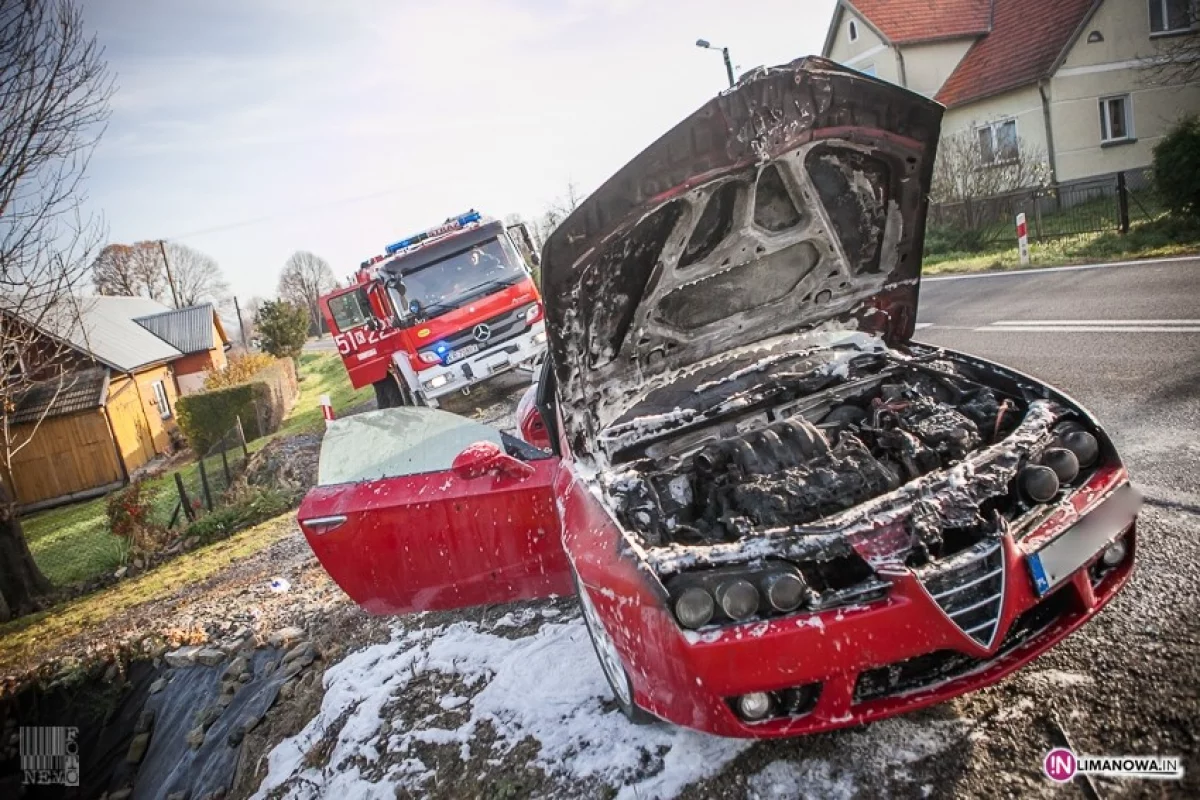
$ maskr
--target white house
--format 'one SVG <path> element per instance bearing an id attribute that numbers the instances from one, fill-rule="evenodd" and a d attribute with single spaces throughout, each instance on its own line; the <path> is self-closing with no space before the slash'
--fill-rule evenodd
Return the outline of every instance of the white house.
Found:
<path id="1" fill-rule="evenodd" d="M 1200 55 L 1200 27 L 1196 25 L 1195 0 L 838 0 L 821 54 L 835 61 L 930 96 L 947 106 L 942 135 L 973 131 L 984 153 L 1002 162 L 1013 157 L 1021 144 L 1046 158 L 1054 182 L 1069 183 L 1150 165 L 1153 147 L 1174 122 L 1187 113 L 1200 113 L 1200 85 L 1146 66 L 1166 60 L 1187 61 Z M 1182 42 L 1191 53 L 1180 56 Z"/>

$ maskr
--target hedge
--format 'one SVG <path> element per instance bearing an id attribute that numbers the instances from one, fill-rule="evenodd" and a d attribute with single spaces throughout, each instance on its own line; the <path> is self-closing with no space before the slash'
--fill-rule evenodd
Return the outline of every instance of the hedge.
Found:
<path id="1" fill-rule="evenodd" d="M 179 398 L 176 404 L 179 425 L 196 455 L 202 455 L 241 420 L 246 439 L 252 440 L 278 430 L 286 414 L 294 403 L 298 392 L 294 365 L 291 359 L 282 359 L 256 374 L 248 382 L 230 387 L 186 395 Z"/>

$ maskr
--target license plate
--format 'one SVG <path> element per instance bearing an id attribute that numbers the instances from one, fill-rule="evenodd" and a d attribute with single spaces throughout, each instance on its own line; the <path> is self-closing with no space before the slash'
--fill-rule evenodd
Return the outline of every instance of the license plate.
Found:
<path id="1" fill-rule="evenodd" d="M 1038 596 L 1043 596 L 1062 583 L 1133 523 L 1142 500 L 1140 492 L 1133 486 L 1127 484 L 1050 543 L 1034 553 L 1027 555 L 1026 559 Z"/>
<path id="2" fill-rule="evenodd" d="M 480 349 L 479 345 L 472 344 L 450 352 L 446 357 L 445 364 L 451 364 L 477 353 Z"/>

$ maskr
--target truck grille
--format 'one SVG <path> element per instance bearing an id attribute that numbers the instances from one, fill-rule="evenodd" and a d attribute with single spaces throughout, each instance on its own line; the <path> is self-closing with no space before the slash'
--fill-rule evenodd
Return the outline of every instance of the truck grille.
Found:
<path id="1" fill-rule="evenodd" d="M 526 305 L 483 321 L 490 330 L 490 335 L 486 341 L 478 342 L 474 337 L 475 324 L 439 340 L 439 344 L 446 345 L 446 352 L 451 352 L 473 344 L 479 344 L 482 351 L 521 334 L 527 328 L 525 316 L 530 306 Z"/>
<path id="2" fill-rule="evenodd" d="M 1001 612 L 1004 589 L 1004 565 L 1001 544 L 997 541 L 984 541 L 942 563 L 921 571 L 917 576 L 934 600 L 958 627 L 982 645 L 988 646 L 995 635 Z"/>

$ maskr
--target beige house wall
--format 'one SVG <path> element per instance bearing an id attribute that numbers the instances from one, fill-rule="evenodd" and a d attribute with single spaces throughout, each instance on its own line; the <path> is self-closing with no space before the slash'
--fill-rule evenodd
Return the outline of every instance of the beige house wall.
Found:
<path id="1" fill-rule="evenodd" d="M 1143 60 L 1161 55 L 1164 47 L 1175 39 L 1151 36 L 1146 2 L 1105 0 L 1068 52 L 1061 67 L 1050 82 L 1051 116 L 1056 148 L 1058 180 L 1068 181 L 1125 170 L 1141 169 L 1151 164 L 1153 147 L 1182 115 L 1200 112 L 1200 85 L 1156 85 L 1157 76 L 1141 67 Z M 1123 94 L 1130 95 L 1132 141 L 1101 144 L 1100 99 Z M 1095 30 L 1104 41 L 1088 43 L 1087 38 Z"/>
<path id="2" fill-rule="evenodd" d="M 902 50 L 905 76 L 908 88 L 931 98 L 941 87 L 974 43 L 975 39 L 967 38 L 932 43 L 904 46 Z"/>
<path id="3" fill-rule="evenodd" d="M 948 109 L 943 118 L 942 133 L 943 137 L 971 131 L 983 125 L 1012 119 L 1016 119 L 1017 135 L 1021 141 L 1022 157 L 1037 157 L 1044 161 L 1047 156 L 1047 142 L 1041 98 L 1036 87 L 1025 87 L 960 107 Z"/>
<path id="4" fill-rule="evenodd" d="M 869 71 L 873 66 L 875 77 L 894 83 L 900 83 L 896 57 L 894 49 L 887 45 L 863 19 L 839 8 L 835 13 L 840 15 L 836 32 L 827 57 L 834 61 L 860 71 Z M 853 43 L 849 39 L 849 23 L 852 19 L 857 23 L 858 37 Z"/>

